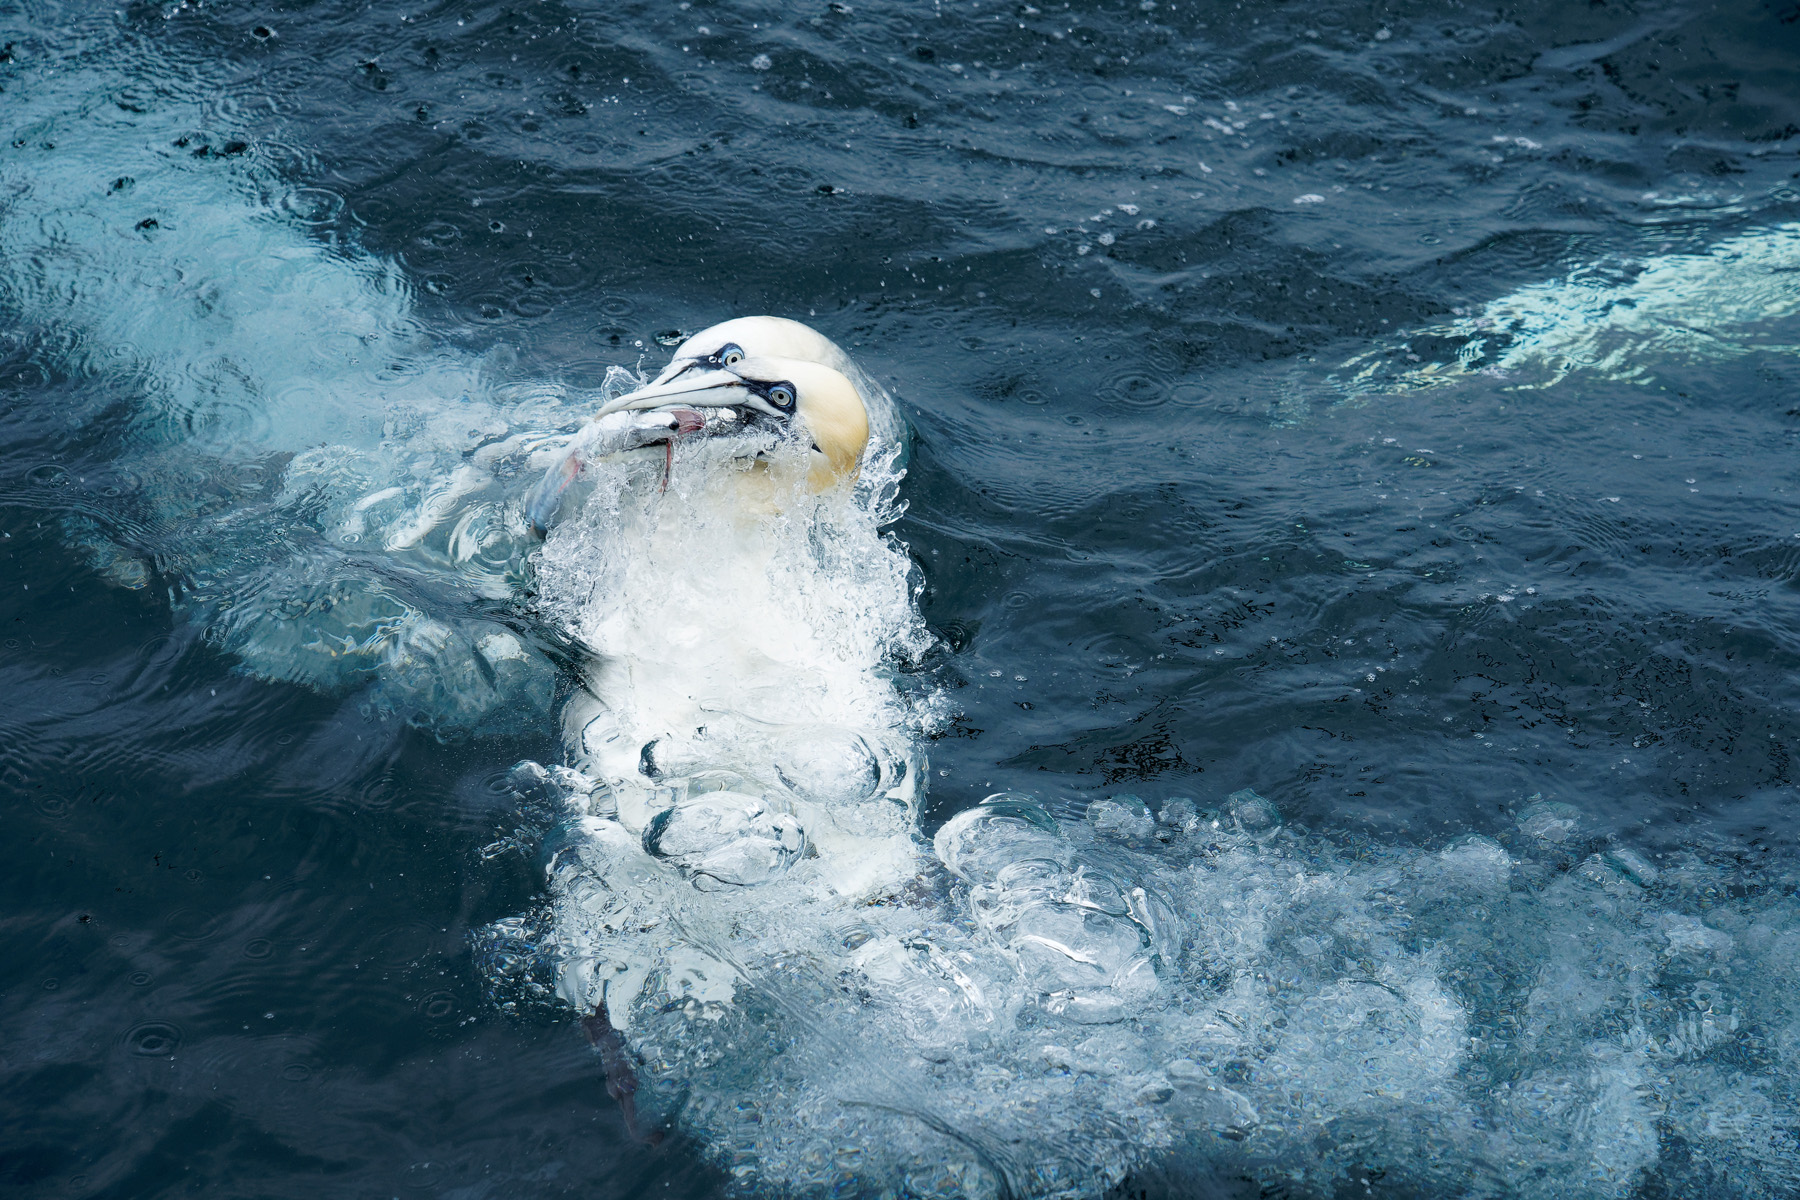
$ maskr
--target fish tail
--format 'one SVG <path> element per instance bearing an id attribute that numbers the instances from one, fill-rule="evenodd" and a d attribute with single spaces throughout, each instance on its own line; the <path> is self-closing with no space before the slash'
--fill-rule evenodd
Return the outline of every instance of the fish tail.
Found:
<path id="1" fill-rule="evenodd" d="M 556 517 L 563 496 L 584 466 L 579 450 L 571 450 L 552 464 L 543 477 L 526 498 L 525 515 L 531 531 L 540 539 L 546 536 L 549 527 Z"/>

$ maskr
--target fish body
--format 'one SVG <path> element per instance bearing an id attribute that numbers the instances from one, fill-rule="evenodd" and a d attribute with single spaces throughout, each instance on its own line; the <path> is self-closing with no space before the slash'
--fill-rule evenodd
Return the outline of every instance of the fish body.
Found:
<path id="1" fill-rule="evenodd" d="M 591 420 L 571 438 L 568 449 L 554 461 L 526 499 L 525 514 L 529 526 L 538 537 L 544 537 L 557 514 L 564 495 L 589 461 L 658 444 L 664 445 L 671 454 L 676 437 L 693 434 L 710 435 L 732 431 L 740 422 L 739 412 L 731 408 L 701 410 L 685 407 L 672 407 L 664 409 L 616 411 Z"/>

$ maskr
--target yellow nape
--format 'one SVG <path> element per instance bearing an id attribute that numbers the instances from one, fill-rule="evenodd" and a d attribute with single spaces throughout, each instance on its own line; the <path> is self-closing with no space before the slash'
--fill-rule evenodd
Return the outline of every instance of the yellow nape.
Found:
<path id="1" fill-rule="evenodd" d="M 809 479 L 815 491 L 822 491 L 838 484 L 854 481 L 869 435 L 869 420 L 862 398 L 848 378 L 836 370 L 813 363 L 792 363 L 797 395 L 796 419 L 813 440 Z"/>

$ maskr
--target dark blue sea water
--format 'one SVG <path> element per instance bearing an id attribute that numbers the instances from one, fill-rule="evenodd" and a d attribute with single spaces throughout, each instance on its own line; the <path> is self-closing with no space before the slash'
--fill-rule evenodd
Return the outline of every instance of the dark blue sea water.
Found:
<path id="1" fill-rule="evenodd" d="M 27 1196 L 1084 1195 L 1627 1197 L 1800 1195 L 1800 854 L 1793 831 L 1800 675 L 1800 10 L 1787 0 L 1736 3 L 803 3 L 0 3 L 0 1023 L 0 1181 Z M 870 654 L 837 720 L 908 754 L 917 877 L 837 908 L 823 893 L 705 890 L 663 864 L 607 875 L 601 802 L 514 764 L 581 765 L 563 717 L 595 683 L 607 602 L 582 565 L 610 554 L 603 493 L 539 549 L 519 517 L 543 441 L 576 427 L 614 367 L 654 372 L 685 335 L 757 312 L 807 321 L 892 391 L 909 430 L 898 518 L 800 541 L 780 587 L 844 611 Z M 597 1054 L 571 1001 L 608 954 L 646 990 Z M 1039 805 L 952 863 L 939 827 L 1001 791 Z M 686 662 L 775 635 L 725 586 Z M 822 722 L 809 677 L 768 671 L 770 729 Z M 1119 930 L 1144 983 L 1046 984 L 1044 972 L 1110 962 Z M 1010 853 L 1065 873 L 1033 884 L 966 863 Z M 751 929 L 758 906 L 792 918 L 794 943 Z M 703 542 L 669 576 L 714 579 Z M 608 1092 L 637 1077 L 634 1121 Z"/>

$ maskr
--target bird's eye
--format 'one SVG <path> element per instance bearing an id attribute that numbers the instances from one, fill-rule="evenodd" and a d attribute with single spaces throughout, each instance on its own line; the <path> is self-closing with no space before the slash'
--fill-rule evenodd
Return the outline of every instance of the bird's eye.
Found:
<path id="1" fill-rule="evenodd" d="M 715 357 L 726 367 L 735 366 L 745 358 L 745 352 L 737 344 L 727 344 L 718 351 Z"/>
<path id="2" fill-rule="evenodd" d="M 777 408 L 785 412 L 792 412 L 795 405 L 796 394 L 792 384 L 784 382 L 771 385 L 767 394 L 768 400 Z"/>

